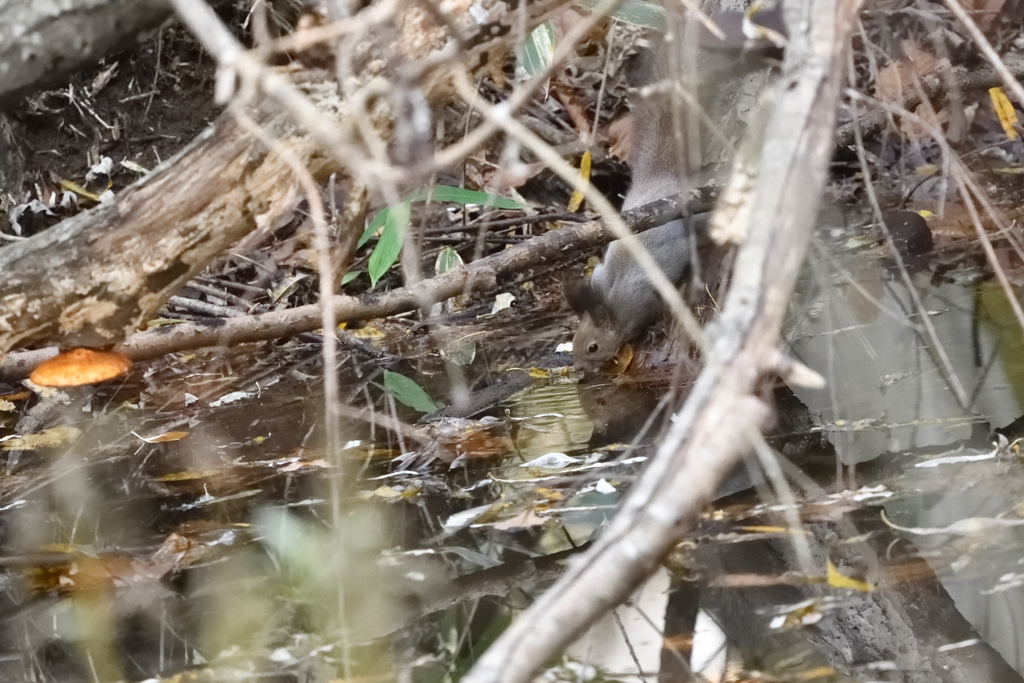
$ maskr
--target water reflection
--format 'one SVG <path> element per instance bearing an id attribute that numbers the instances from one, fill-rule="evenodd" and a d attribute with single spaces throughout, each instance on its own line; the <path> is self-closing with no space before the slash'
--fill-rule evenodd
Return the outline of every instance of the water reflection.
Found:
<path id="1" fill-rule="evenodd" d="M 970 438 L 973 423 L 986 422 L 994 427 L 1005 426 L 1022 413 L 1017 391 L 1024 374 L 1007 361 L 1021 336 L 1014 333 L 1015 320 L 1007 319 L 998 301 L 1003 293 L 986 282 L 978 285 L 943 282 L 933 285 L 928 271 L 911 276 L 915 292 L 874 254 L 862 253 L 815 264 L 815 291 L 790 334 L 793 354 L 828 379 L 828 386 L 820 391 L 794 387 L 794 392 L 817 414 L 844 463 L 867 462 L 882 453 L 946 444 Z"/>
<path id="2" fill-rule="evenodd" d="M 1008 426 L 1024 412 L 1024 336 L 1001 287 L 970 266 L 967 257 L 946 276 L 933 278 L 934 266 L 903 277 L 875 251 L 831 251 L 818 244 L 800 306 L 788 335 L 794 355 L 827 378 L 828 386 L 820 391 L 794 387 L 794 392 L 808 407 L 845 464 L 865 463 L 885 454 L 885 462 L 944 451 L 962 453 L 991 452 L 989 429 Z M 1022 668 L 1021 627 L 1024 622 L 1024 590 L 999 578 L 1020 570 L 1023 533 L 1016 527 L 979 535 L 949 533 L 909 534 L 956 601 L 958 608 L 1015 668 Z M 1018 517 L 1012 512 L 1019 500 L 1019 466 L 993 460 L 914 470 L 890 481 L 901 493 L 885 506 L 900 526 L 941 529 L 968 518 Z"/>

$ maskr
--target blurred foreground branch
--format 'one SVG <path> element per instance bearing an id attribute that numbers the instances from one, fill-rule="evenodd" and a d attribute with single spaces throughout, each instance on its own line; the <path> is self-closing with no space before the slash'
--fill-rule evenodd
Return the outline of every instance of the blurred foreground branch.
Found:
<path id="1" fill-rule="evenodd" d="M 757 396 L 763 381 L 777 370 L 780 327 L 813 225 L 832 150 L 835 115 L 845 63 L 843 59 L 859 1 L 787 2 L 786 15 L 791 37 L 783 68 L 783 91 L 767 129 L 757 186 L 749 200 L 747 239 L 738 254 L 733 282 L 720 317 L 708 328 L 714 344 L 712 356 L 640 481 L 631 491 L 623 507 L 598 543 L 504 633 L 464 679 L 468 683 L 525 683 L 552 656 L 578 636 L 597 617 L 624 600 L 649 575 L 749 446 L 744 435 L 750 426 L 761 428 L 770 410 Z"/>

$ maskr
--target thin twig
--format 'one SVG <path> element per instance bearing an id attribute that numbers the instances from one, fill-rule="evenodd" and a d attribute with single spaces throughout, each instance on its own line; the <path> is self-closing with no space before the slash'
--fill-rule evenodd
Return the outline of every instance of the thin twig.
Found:
<path id="1" fill-rule="evenodd" d="M 704 354 L 712 353 L 710 346 L 706 341 L 703 330 L 677 288 L 664 273 L 648 250 L 622 220 L 619 214 L 603 195 L 589 181 L 582 185 L 582 191 L 590 206 L 601 215 L 606 225 L 628 250 L 630 254 L 644 270 L 651 284 L 665 302 L 675 319 L 680 322 L 689 337 Z M 467 103 L 475 102 L 488 119 L 530 150 L 570 187 L 576 186 L 579 181 L 578 172 L 556 153 L 549 145 L 519 122 L 508 115 L 504 108 L 490 105 L 475 97 L 475 92 L 465 72 L 459 72 L 454 79 L 456 89 Z"/>
<path id="2" fill-rule="evenodd" d="M 832 150 L 836 106 L 844 72 L 842 59 L 860 2 L 840 0 L 788 0 L 785 13 L 791 36 L 783 67 L 784 94 L 772 116 L 761 155 L 762 165 L 748 218 L 748 236 L 737 256 L 733 282 L 720 315 L 709 327 L 716 348 L 661 445 L 606 532 L 590 552 L 510 626 L 464 678 L 464 683 L 525 683 L 554 654 L 574 639 L 588 623 L 620 602 L 653 571 L 661 557 L 687 527 L 748 446 L 744 426 L 763 423 L 768 409 L 753 395 L 777 354 L 779 333 L 813 225 Z"/>
<path id="3" fill-rule="evenodd" d="M 999 75 L 1006 87 L 1014 94 L 1020 106 L 1024 109 L 1024 88 L 1016 77 L 1012 74 L 984 34 L 962 6 L 957 0 L 943 0 L 946 7 L 963 25 L 986 59 Z"/>

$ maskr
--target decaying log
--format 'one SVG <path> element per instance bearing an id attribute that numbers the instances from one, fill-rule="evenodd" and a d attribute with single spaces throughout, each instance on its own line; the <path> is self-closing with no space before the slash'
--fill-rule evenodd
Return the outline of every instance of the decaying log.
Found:
<path id="1" fill-rule="evenodd" d="M 227 113 L 178 155 L 110 201 L 67 220 L 25 241 L 0 249 L 0 352 L 39 340 L 56 340 L 66 345 L 101 346 L 114 344 L 146 324 L 163 303 L 233 242 L 289 204 L 296 187 L 286 164 L 243 131 Z M 327 162 L 308 138 L 278 115 L 259 116 L 263 125 L 316 173 L 327 170 Z"/>
<path id="2" fill-rule="evenodd" d="M 19 244 L 0 250 L 0 353 L 38 341 L 56 341 L 65 345 L 102 346 L 116 344 L 151 319 L 165 301 L 221 251 L 267 217 L 293 194 L 292 171 L 264 146 L 254 142 L 226 115 L 180 154 L 106 204 L 72 218 Z M 330 95 L 318 104 L 330 113 L 323 114 L 292 87 L 278 88 L 271 95 L 287 91 L 293 102 L 277 102 L 286 114 L 305 111 L 313 134 L 307 135 L 268 105 L 252 117 L 316 175 L 338 167 L 357 177 L 368 160 L 377 159 L 377 167 L 388 162 L 366 148 L 386 146 L 391 130 L 387 98 L 378 97 L 398 69 L 417 67 L 407 75 L 429 101 L 447 95 L 442 65 L 452 56 L 453 33 L 471 56 L 479 57 L 520 24 L 521 14 L 503 0 L 482 0 L 472 13 L 465 7 L 439 21 L 416 3 L 381 2 L 354 16 L 341 43 L 350 54 L 360 56 L 360 69 L 341 88 L 349 96 L 339 98 L 337 83 L 326 82 Z M 235 51 L 237 65 L 248 64 L 260 77 L 249 85 L 281 85 L 282 78 Z M 312 140 L 324 140 L 345 139 L 348 149 L 316 147 Z"/>

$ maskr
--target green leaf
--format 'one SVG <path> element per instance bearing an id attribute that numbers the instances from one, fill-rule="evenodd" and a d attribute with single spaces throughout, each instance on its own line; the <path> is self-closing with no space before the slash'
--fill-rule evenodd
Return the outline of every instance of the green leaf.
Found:
<path id="1" fill-rule="evenodd" d="M 354 271 L 346 272 L 343 276 L 341 280 L 341 285 L 345 285 L 352 281 L 365 271 L 356 270 Z"/>
<path id="2" fill-rule="evenodd" d="M 379 240 L 368 260 L 368 272 L 373 287 L 395 262 L 401 250 L 411 211 L 410 203 L 406 201 L 387 210 L 383 226 Z"/>
<path id="3" fill-rule="evenodd" d="M 660 3 L 643 0 L 624 0 L 609 14 L 613 18 L 628 23 L 644 27 L 660 30 L 664 30 L 665 20 L 665 14 L 664 9 Z M 601 0 L 581 0 L 578 5 L 592 11 L 597 7 Z"/>
<path id="4" fill-rule="evenodd" d="M 526 204 L 489 193 L 450 186 L 439 185 L 432 188 L 417 190 L 407 196 L 407 201 L 426 201 L 429 197 L 431 201 L 456 203 L 461 205 L 472 204 L 491 206 L 501 209 L 523 209 L 527 208 Z"/>
<path id="5" fill-rule="evenodd" d="M 545 22 L 533 30 L 523 45 L 517 48 L 516 52 L 519 63 L 529 75 L 533 76 L 544 71 L 550 62 L 553 54 L 555 40 L 553 28 L 550 22 Z"/>
<path id="6" fill-rule="evenodd" d="M 440 186 L 417 190 L 408 194 L 402 203 L 379 210 L 358 240 L 357 246 L 362 246 L 380 229 L 380 238 L 369 259 L 368 271 L 373 286 L 381 278 L 394 263 L 400 253 L 405 231 L 409 222 L 412 202 L 431 201 L 492 206 L 501 209 L 527 209 L 525 204 L 488 193 L 449 186 Z"/>
<path id="7" fill-rule="evenodd" d="M 422 387 L 413 380 L 401 374 L 384 370 L 384 384 L 386 391 L 402 404 L 421 412 L 428 413 L 437 410 L 438 405 L 427 393 Z"/>
<path id="8" fill-rule="evenodd" d="M 408 203 L 429 200 L 439 202 L 449 202 L 463 205 L 475 204 L 510 210 L 528 208 L 526 204 L 489 193 L 450 186 L 439 185 L 431 188 L 415 190 L 407 195 L 402 203 L 395 207 L 386 207 L 379 210 L 361 235 L 357 243 L 357 247 L 361 247 L 379 230 L 391 219 L 391 213 Z"/>
<path id="9" fill-rule="evenodd" d="M 453 248 L 446 246 L 440 252 L 435 262 L 435 275 L 439 275 L 458 266 L 464 265 L 462 258 Z"/>
<path id="10" fill-rule="evenodd" d="M 371 222 L 364 231 L 357 242 L 357 247 L 363 246 L 385 223 L 393 207 L 385 207 L 377 212 Z"/>

